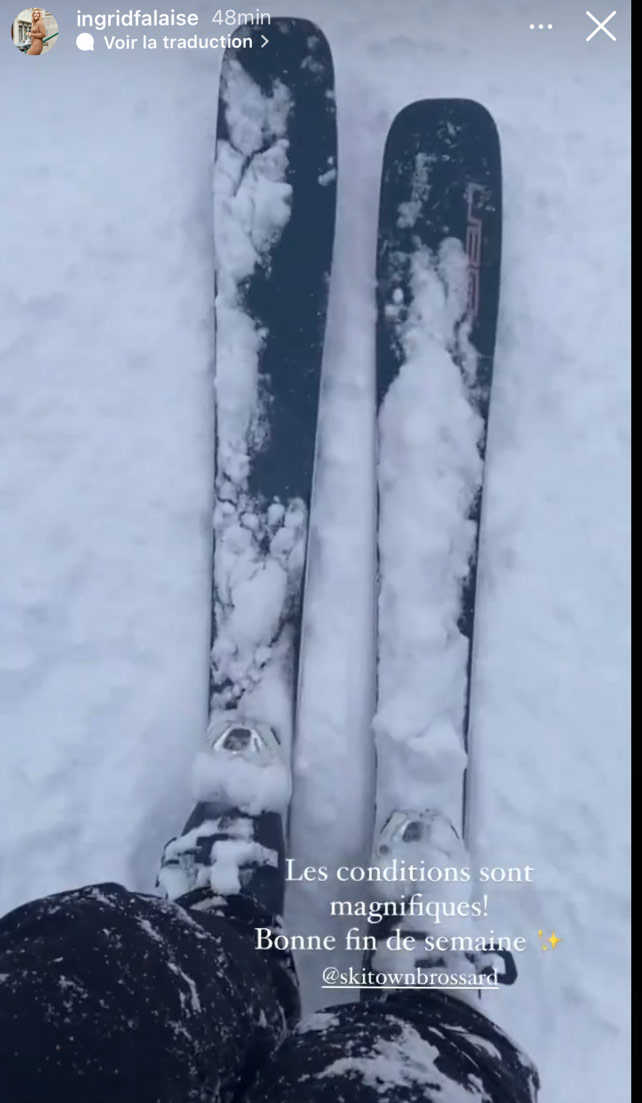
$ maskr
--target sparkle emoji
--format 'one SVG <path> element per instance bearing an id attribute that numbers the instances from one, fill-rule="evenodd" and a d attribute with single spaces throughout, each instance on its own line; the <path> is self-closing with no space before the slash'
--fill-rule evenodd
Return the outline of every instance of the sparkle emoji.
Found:
<path id="1" fill-rule="evenodd" d="M 542 950 L 546 950 L 550 947 L 546 943 L 550 943 L 551 948 L 555 949 L 562 940 L 558 938 L 554 931 L 553 931 L 551 936 L 547 939 L 545 943 L 541 946 Z M 538 933 L 539 937 L 543 939 L 543 931 L 539 929 Z"/>

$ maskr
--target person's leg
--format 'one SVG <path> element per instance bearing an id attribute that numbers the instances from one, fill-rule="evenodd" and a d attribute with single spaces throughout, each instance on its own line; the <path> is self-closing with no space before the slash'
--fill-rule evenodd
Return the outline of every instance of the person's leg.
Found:
<path id="1" fill-rule="evenodd" d="M 298 992 L 288 955 L 256 950 L 256 926 L 274 926 L 277 920 L 271 908 L 282 900 L 283 878 L 280 815 L 270 812 L 253 817 L 229 806 L 201 803 L 186 825 L 186 834 L 167 845 L 162 876 L 180 890 L 175 901 L 130 892 L 116 884 L 95 885 L 23 905 L 0 920 L 0 1099 L 9 1103 L 40 1103 L 45 1099 L 76 1103 L 223 1103 L 236 1098 L 284 1035 L 287 1023 L 298 1015 Z M 222 773 L 247 773 L 251 762 L 224 762 Z"/>
<path id="2" fill-rule="evenodd" d="M 445 1100 L 477 1100 L 482 1103 L 534 1103 L 539 1085 L 536 1070 L 515 1045 L 481 1010 L 480 989 L 513 982 L 517 974 L 511 956 L 487 946 L 483 952 L 427 951 L 432 924 L 423 905 L 433 896 L 433 888 L 398 881 L 387 884 L 388 901 L 416 901 L 412 911 L 392 909 L 369 933 L 375 933 L 374 947 L 366 955 L 361 972 L 350 983 L 364 985 L 360 1002 L 328 1009 L 305 1020 L 260 1072 L 244 1103 L 328 1103 L 343 1099 L 361 1103 L 441 1103 Z M 384 871 L 466 865 L 464 847 L 447 819 L 435 813 L 396 813 L 388 819 L 375 849 L 374 860 Z M 392 950 L 387 938 L 398 927 L 408 949 Z M 485 996 L 491 1011 L 493 994 Z M 404 987 L 395 989 L 402 975 Z"/>
<path id="3" fill-rule="evenodd" d="M 33 1103 L 45 1099 L 61 1099 L 68 1103 L 145 1103 L 169 1100 L 225 1101 L 231 1098 L 283 1036 L 286 1015 L 272 964 L 253 947 L 252 917 L 225 919 L 211 912 L 201 913 L 155 898 L 129 892 L 117 884 L 103 884 L 45 898 L 20 907 L 0 920 L 0 1098 L 11 1103 Z"/>
<path id="4" fill-rule="evenodd" d="M 333 1103 L 344 1099 L 350 1103 L 440 1103 L 447 1099 L 486 1103 L 535 1103 L 539 1081 L 534 1067 L 507 1036 L 484 1015 L 456 997 L 435 991 L 396 993 L 381 1003 L 372 1001 L 343 1005 L 310 1016 L 283 1042 L 273 1057 L 262 1068 L 244 1099 L 244 1103 Z"/>

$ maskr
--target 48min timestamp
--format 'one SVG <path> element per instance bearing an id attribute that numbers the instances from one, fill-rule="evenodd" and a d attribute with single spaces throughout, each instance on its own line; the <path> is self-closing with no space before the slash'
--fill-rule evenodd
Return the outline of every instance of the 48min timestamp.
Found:
<path id="1" fill-rule="evenodd" d="M 229 26 L 252 25 L 258 26 L 271 24 L 271 17 L 268 13 L 262 12 L 258 9 L 253 12 L 240 12 L 233 9 L 219 9 L 214 14 L 211 21 L 216 24 Z"/>

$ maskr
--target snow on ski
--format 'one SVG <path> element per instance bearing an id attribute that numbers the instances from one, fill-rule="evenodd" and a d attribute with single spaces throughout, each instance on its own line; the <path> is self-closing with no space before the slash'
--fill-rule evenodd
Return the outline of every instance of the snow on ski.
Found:
<path id="1" fill-rule="evenodd" d="M 214 185 L 216 280 L 216 451 L 210 700 L 210 731 L 215 736 L 223 723 L 240 722 L 269 724 L 288 753 L 291 746 L 323 338 L 334 229 L 336 182 L 336 132 L 332 61 L 326 40 L 316 26 L 304 20 L 280 19 L 271 22 L 269 44 L 260 49 L 261 28 L 249 30 L 260 39 L 256 49 L 227 50 L 221 76 Z"/>
<path id="2" fill-rule="evenodd" d="M 429 809 L 445 814 L 456 827 L 463 828 L 474 603 L 484 457 L 498 301 L 501 224 L 500 159 L 497 132 L 489 115 L 480 105 L 463 99 L 415 102 L 400 113 L 391 127 L 384 157 L 377 264 L 378 306 L 377 345 L 378 449 L 378 564 L 379 570 L 377 707 L 374 724 L 377 758 L 377 820 L 380 825 L 394 809 Z"/>

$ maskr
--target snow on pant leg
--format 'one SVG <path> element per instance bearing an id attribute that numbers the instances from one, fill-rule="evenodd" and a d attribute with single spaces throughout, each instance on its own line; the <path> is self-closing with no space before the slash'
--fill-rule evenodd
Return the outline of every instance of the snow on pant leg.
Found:
<path id="1" fill-rule="evenodd" d="M 386 1000 L 341 1005 L 305 1018 L 264 1067 L 244 1099 L 244 1103 L 355 1103 L 442 1103 L 446 1100 L 464 1103 L 533 1103 L 537 1099 L 538 1075 L 530 1062 L 497 1026 L 461 999 L 437 992 L 410 992 L 393 994 Z"/>
<path id="2" fill-rule="evenodd" d="M 85 1103 L 227 1103 L 252 1079 L 257 1067 L 276 1046 L 285 1032 L 286 1011 L 280 998 L 281 968 L 255 948 L 253 927 L 214 914 L 197 912 L 155 897 L 133 893 L 116 884 L 102 884 L 51 896 L 26 904 L 0 919 L 0 1100 L 7 1103 L 40 1103 L 44 1100 Z"/>

